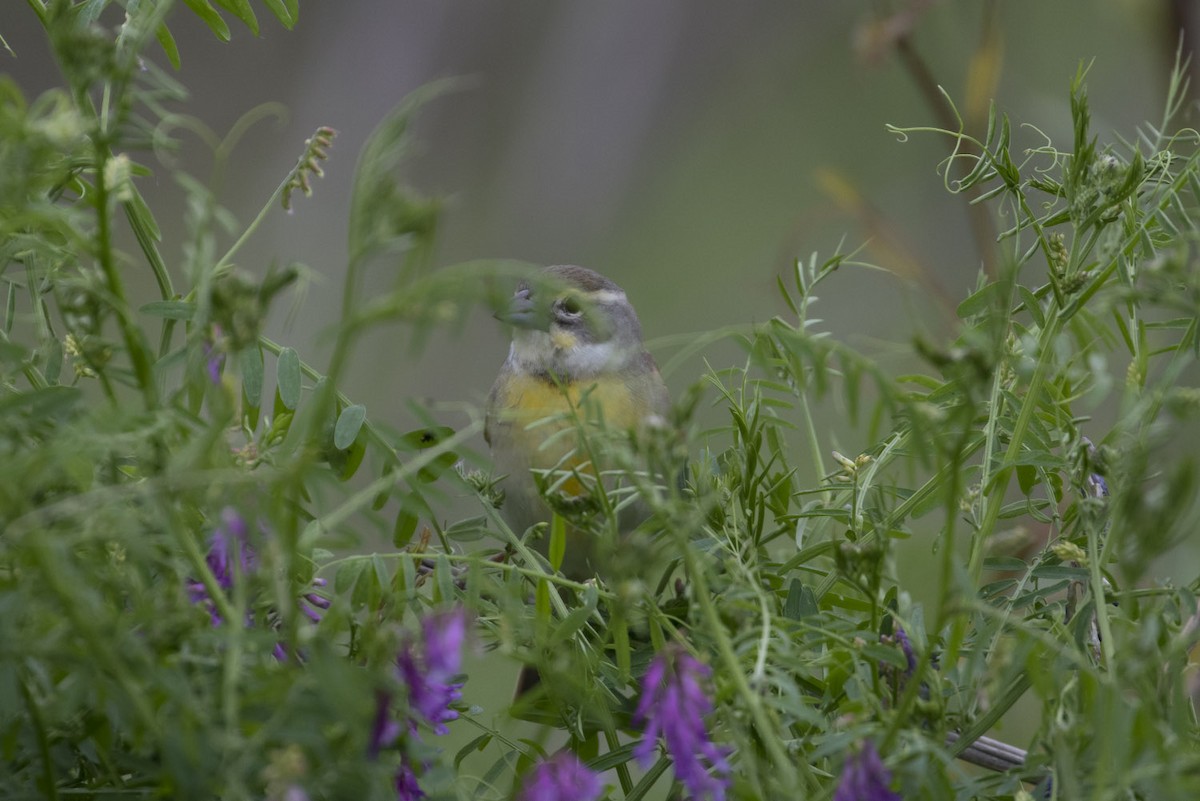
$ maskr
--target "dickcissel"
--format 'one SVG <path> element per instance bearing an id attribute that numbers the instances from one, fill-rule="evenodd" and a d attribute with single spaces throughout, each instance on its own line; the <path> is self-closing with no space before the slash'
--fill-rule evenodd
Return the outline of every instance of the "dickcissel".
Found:
<path id="1" fill-rule="evenodd" d="M 551 521 L 552 512 L 546 498 L 553 493 L 556 502 L 581 500 L 594 491 L 607 465 L 603 464 L 604 440 L 639 428 L 655 418 L 664 419 L 670 407 L 668 392 L 656 364 L 643 345 L 640 322 L 624 291 L 614 282 L 592 270 L 577 266 L 551 266 L 532 280 L 520 282 L 507 308 L 496 315 L 513 327 L 512 344 L 488 399 L 485 432 L 504 494 L 501 515 L 518 536 L 537 523 Z M 569 531 L 561 571 L 579 580 L 595 575 L 592 544 Z M 639 522 L 635 503 L 617 521 L 623 533 Z"/>

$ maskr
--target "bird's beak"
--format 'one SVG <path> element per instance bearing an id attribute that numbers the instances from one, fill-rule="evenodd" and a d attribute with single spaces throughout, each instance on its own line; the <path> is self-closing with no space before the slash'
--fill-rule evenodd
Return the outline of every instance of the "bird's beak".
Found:
<path id="1" fill-rule="evenodd" d="M 494 314 L 494 318 L 518 328 L 548 331 L 550 320 L 548 310 L 538 308 L 529 289 L 520 289 L 515 293 L 507 306 Z"/>

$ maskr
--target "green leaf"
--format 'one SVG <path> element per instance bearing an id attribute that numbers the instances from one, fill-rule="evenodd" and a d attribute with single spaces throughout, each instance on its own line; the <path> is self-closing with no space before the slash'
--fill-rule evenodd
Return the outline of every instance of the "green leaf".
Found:
<path id="1" fill-rule="evenodd" d="M 589 584 L 584 593 L 583 605 L 570 612 L 555 629 L 549 639 L 549 647 L 554 648 L 572 637 L 584 626 L 595 611 L 598 604 L 598 592 L 594 585 Z"/>
<path id="2" fill-rule="evenodd" d="M 285 27 L 289 29 L 293 28 L 297 21 L 298 9 L 294 10 L 288 7 L 297 4 L 294 2 L 286 4 L 281 0 L 264 0 L 264 4 L 275 16 L 280 23 Z"/>
<path id="3" fill-rule="evenodd" d="M 487 523 L 488 518 L 484 516 L 478 516 L 456 522 L 447 528 L 444 533 L 448 539 L 460 542 L 475 541 L 481 539 L 488 534 Z"/>
<path id="4" fill-rule="evenodd" d="M 366 559 L 356 557 L 339 565 L 335 573 L 334 584 L 335 591 L 340 594 L 349 594 L 354 588 L 360 577 L 367 567 Z"/>
<path id="5" fill-rule="evenodd" d="M 817 614 L 819 610 L 815 594 L 811 588 L 805 586 L 797 579 L 793 579 L 790 583 L 784 605 L 784 615 L 793 620 L 800 620 L 805 617 Z"/>
<path id="6" fill-rule="evenodd" d="M 398 171 L 412 150 L 410 128 L 413 117 L 423 105 L 457 83 L 449 79 L 429 83 L 408 95 L 374 130 L 363 148 L 353 182 L 349 226 L 349 250 L 351 261 L 357 261 L 365 254 L 394 245 L 404 236 L 431 237 L 436 224 L 437 204 L 401 187 Z"/>
<path id="7" fill-rule="evenodd" d="M 551 606 L 549 585 L 546 579 L 540 577 L 537 581 L 535 593 L 535 617 L 540 629 L 549 623 L 551 616 Z"/>
<path id="8" fill-rule="evenodd" d="M 548 558 L 552 568 L 556 571 L 561 569 L 566 547 L 566 539 L 565 520 L 561 515 L 554 513 L 551 520 Z"/>
<path id="9" fill-rule="evenodd" d="M 1040 301 L 1032 291 L 1023 285 L 1018 284 L 1017 289 L 1023 300 L 1026 311 L 1028 311 L 1039 328 L 1045 327 L 1045 315 L 1042 309 Z"/>
<path id="10" fill-rule="evenodd" d="M 628 625 L 624 615 L 614 614 L 610 625 L 613 637 L 614 656 L 622 681 L 628 681 L 632 670 L 632 651 L 630 643 Z"/>
<path id="11" fill-rule="evenodd" d="M 186 321 L 192 320 L 198 307 L 194 302 L 175 300 L 161 300 L 147 303 L 138 308 L 140 312 L 153 316 L 162 318 Z"/>
<path id="12" fill-rule="evenodd" d="M 261 349 L 257 343 L 244 348 L 238 355 L 238 365 L 242 380 L 244 398 L 256 408 L 260 405 L 264 380 L 264 363 Z"/>
<path id="13" fill-rule="evenodd" d="M 345 408 L 338 417 L 334 431 L 334 446 L 341 450 L 349 447 L 354 443 L 365 420 L 365 407 L 360 404 L 355 404 Z"/>
<path id="14" fill-rule="evenodd" d="M 0 417 L 20 412 L 28 413 L 31 420 L 39 420 L 66 415 L 82 397 L 82 391 L 76 387 L 60 386 L 51 386 L 0 397 Z"/>
<path id="15" fill-rule="evenodd" d="M 365 457 L 367 443 L 365 436 L 360 435 L 351 443 L 351 447 L 345 451 L 337 451 L 337 453 L 344 453 L 344 461 L 339 472 L 339 480 L 346 481 L 353 477 L 361 465 Z"/>
<path id="16" fill-rule="evenodd" d="M 200 17 L 220 40 L 227 42 L 231 39 L 230 29 L 223 19 L 207 0 L 184 0 L 184 2 L 196 15 Z"/>
<path id="17" fill-rule="evenodd" d="M 14 282 L 9 282 L 5 303 L 5 317 L 3 321 L 3 330 L 6 335 L 11 334 L 13 325 L 15 321 L 16 295 L 17 284 Z"/>
<path id="18" fill-rule="evenodd" d="M 415 453 L 437 447 L 455 433 L 453 428 L 442 426 L 413 430 L 401 436 L 397 446 L 398 450 Z M 458 454 L 452 451 L 447 451 L 434 458 L 430 463 L 418 471 L 418 480 L 430 484 L 459 460 Z"/>
<path id="19" fill-rule="evenodd" d="M 57 339 L 53 339 L 46 345 L 46 356 L 44 370 L 45 377 L 50 384 L 58 385 L 63 361 L 63 350 L 62 345 Z"/>
<path id="20" fill-rule="evenodd" d="M 300 360 L 295 350 L 289 347 L 284 347 L 280 352 L 277 358 L 277 382 L 279 398 L 285 408 L 291 411 L 295 410 L 299 402 L 301 387 L 301 377 Z"/>
<path id="21" fill-rule="evenodd" d="M 444 553 L 439 553 L 436 559 L 434 574 L 434 585 L 435 589 L 434 598 L 437 603 L 444 603 L 450 601 L 455 597 L 455 589 L 453 573 L 449 561 Z"/>
<path id="22" fill-rule="evenodd" d="M 408 506 L 404 504 L 398 513 L 394 523 L 392 541 L 394 546 L 399 549 L 407 546 L 416 530 L 419 522 L 419 517 L 408 510 Z"/>
<path id="23" fill-rule="evenodd" d="M 1000 285 L 996 283 L 989 283 L 963 300 L 957 308 L 956 313 L 960 319 L 966 319 L 987 311 L 994 307 L 998 299 L 998 293 L 1000 289 Z"/>
<path id="24" fill-rule="evenodd" d="M 255 36 L 259 36 L 259 27 L 257 19 L 248 1 L 249 0 L 216 0 L 217 4 L 221 7 L 231 12 L 248 27 Z"/>
<path id="25" fill-rule="evenodd" d="M 462 761 L 473 752 L 482 752 L 491 742 L 494 736 L 493 734 L 489 732 L 478 736 L 463 746 L 457 753 L 454 758 L 454 765 L 457 770 L 460 766 Z"/>
<path id="26" fill-rule="evenodd" d="M 1019 486 L 1022 492 L 1027 495 L 1031 492 L 1036 483 L 1037 477 L 1037 471 L 1035 466 L 1025 464 L 1016 466 L 1016 473 Z"/>
<path id="27" fill-rule="evenodd" d="M 385 506 L 391 494 L 392 490 L 389 486 L 389 488 L 378 493 L 372 503 L 372 511 L 379 511 Z M 382 469 L 381 473 L 381 477 L 385 477 L 390 475 L 395 471 L 391 463 L 386 463 Z"/>
<path id="28" fill-rule="evenodd" d="M 165 24 L 161 24 L 156 31 L 156 38 L 174 69 L 179 70 L 181 66 L 181 61 L 177 45 L 171 33 Z"/>

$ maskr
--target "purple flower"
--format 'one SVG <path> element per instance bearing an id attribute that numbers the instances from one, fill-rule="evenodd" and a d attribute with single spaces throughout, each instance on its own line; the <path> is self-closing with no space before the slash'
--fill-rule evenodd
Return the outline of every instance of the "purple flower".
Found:
<path id="1" fill-rule="evenodd" d="M 307 616 L 313 623 L 319 623 L 323 617 L 325 611 L 331 607 L 331 600 L 313 591 L 301 596 L 299 605 L 301 612 Z M 311 585 L 315 588 L 323 588 L 328 584 L 325 578 L 314 578 Z"/>
<path id="2" fill-rule="evenodd" d="M 832 801 L 902 801 L 901 796 L 889 789 L 891 774 L 883 764 L 877 751 L 871 741 L 866 741 L 861 749 L 846 760 Z"/>
<path id="3" fill-rule="evenodd" d="M 247 541 L 247 527 L 244 519 L 230 506 L 222 511 L 222 526 L 218 526 L 210 537 L 206 562 L 220 588 L 227 591 L 232 588 L 237 574 L 248 575 L 257 568 L 257 556 Z M 198 604 L 206 604 L 213 627 L 220 625 L 222 620 L 210 598 L 207 587 L 200 581 L 191 578 L 187 583 L 187 590 L 190 602 Z"/>
<path id="4" fill-rule="evenodd" d="M 257 556 L 247 541 L 247 528 L 245 520 L 232 507 L 226 507 L 221 514 L 223 526 L 215 529 L 210 539 L 210 548 L 206 561 L 221 588 L 227 590 L 233 586 L 236 571 L 244 575 L 249 574 L 257 565 Z"/>
<path id="5" fill-rule="evenodd" d="M 376 758 L 381 750 L 391 745 L 401 733 L 401 727 L 392 717 L 391 712 L 392 694 L 379 690 L 376 695 L 376 711 L 368 746 L 368 756 L 371 760 Z"/>
<path id="6" fill-rule="evenodd" d="M 521 801 L 595 801 L 600 795 L 603 789 L 603 785 L 598 774 L 582 764 L 574 754 L 564 751 L 541 763 L 534 769 L 521 797 Z"/>
<path id="7" fill-rule="evenodd" d="M 402 761 L 394 777 L 394 783 L 398 801 L 417 801 L 425 796 L 418 783 L 416 775 L 412 765 L 407 756 Z"/>
<path id="8" fill-rule="evenodd" d="M 396 659 L 396 674 L 407 690 L 409 714 L 406 727 L 393 717 L 393 697 L 390 692 L 378 691 L 376 697 L 376 711 L 368 741 L 368 757 L 376 759 L 381 750 L 394 744 L 406 728 L 410 737 L 419 738 L 417 725 L 424 720 L 438 735 L 448 733 L 445 723 L 459 716 L 449 705 L 461 698 L 461 684 L 450 681 L 461 671 L 462 649 L 466 636 L 466 616 L 462 608 L 429 614 L 422 620 L 420 641 L 410 638 L 405 640 Z M 418 784 L 415 768 L 410 756 L 405 752 L 394 778 L 398 801 L 415 801 L 426 796 Z"/>
<path id="9" fill-rule="evenodd" d="M 461 683 L 450 682 L 461 670 L 461 652 L 466 633 L 465 613 L 460 609 L 428 615 L 422 622 L 422 648 L 410 640 L 404 643 L 397 658 L 398 674 L 407 687 L 410 708 L 433 727 L 435 733 L 441 735 L 449 732 L 444 723 L 459 717 L 450 705 L 461 698 Z M 415 729 L 416 723 L 414 719 L 409 725 Z"/>
<path id="10" fill-rule="evenodd" d="M 694 799 L 710 798 L 714 801 L 723 801 L 729 782 L 730 767 L 726 759 L 727 751 L 711 742 L 703 718 L 714 706 L 702 686 L 711 670 L 678 646 L 669 645 L 652 661 L 643 679 L 641 697 L 633 719 L 636 725 L 645 725 L 644 737 L 633 754 L 645 768 L 649 765 L 660 733 L 665 740 L 667 751 L 674 763 L 675 775 Z"/>
<path id="11" fill-rule="evenodd" d="M 906 659 L 906 678 L 911 677 L 915 670 L 917 663 L 916 657 L 910 640 L 902 626 L 897 625 L 894 636 L 896 640 L 900 645 L 903 653 Z"/>
<path id="12" fill-rule="evenodd" d="M 217 351 L 214 346 L 207 342 L 203 342 L 203 346 L 205 361 L 206 371 L 210 380 L 214 384 L 219 384 L 221 380 L 221 372 L 225 359 L 224 353 Z"/>
<path id="13" fill-rule="evenodd" d="M 221 514 L 221 523 L 210 536 L 206 563 L 221 590 L 228 591 L 233 588 L 237 575 L 246 576 L 258 570 L 258 556 L 249 543 L 247 522 L 234 508 L 226 507 Z M 325 579 L 315 578 L 312 582 L 313 590 L 301 596 L 299 606 L 303 614 L 315 623 L 319 621 L 331 602 L 316 591 L 327 584 Z M 209 613 L 211 624 L 218 627 L 223 621 L 204 583 L 195 579 L 187 579 L 186 589 L 189 600 L 194 604 L 203 604 Z M 272 652 L 277 661 L 284 662 L 289 658 L 284 643 L 276 643 Z M 268 624 L 278 624 L 277 616 L 270 612 L 267 617 Z M 247 611 L 245 625 L 252 626 L 256 619 Z"/>

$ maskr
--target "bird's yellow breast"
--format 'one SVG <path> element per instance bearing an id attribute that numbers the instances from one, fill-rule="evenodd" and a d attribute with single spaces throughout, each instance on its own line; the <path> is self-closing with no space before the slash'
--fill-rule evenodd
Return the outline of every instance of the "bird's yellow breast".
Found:
<path id="1" fill-rule="evenodd" d="M 522 456 L 530 468 L 572 470 L 595 474 L 585 455 L 578 447 L 578 427 L 583 424 L 589 432 L 620 431 L 635 427 L 652 411 L 641 407 L 634 392 L 620 378 L 603 376 L 575 383 L 551 383 L 532 376 L 513 376 L 497 385 L 489 423 L 493 449 Z M 580 494 L 584 489 L 573 479 L 569 479 L 559 487 L 568 494 Z"/>
<path id="2" fill-rule="evenodd" d="M 570 423 L 575 418 L 592 423 L 602 423 L 606 428 L 625 429 L 637 426 L 650 410 L 637 408 L 633 395 L 627 383 L 616 377 L 605 377 L 569 384 L 555 384 L 530 376 L 516 376 L 511 379 L 501 391 L 496 408 L 512 424 L 523 427 L 554 417 L 562 417 L 563 422 Z"/>

